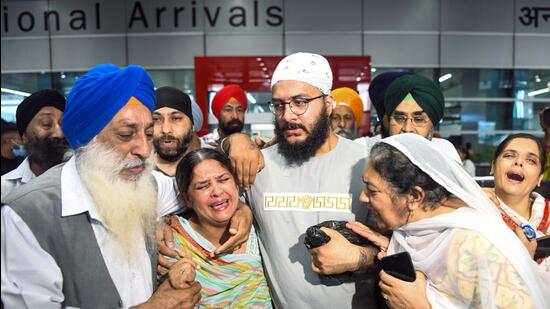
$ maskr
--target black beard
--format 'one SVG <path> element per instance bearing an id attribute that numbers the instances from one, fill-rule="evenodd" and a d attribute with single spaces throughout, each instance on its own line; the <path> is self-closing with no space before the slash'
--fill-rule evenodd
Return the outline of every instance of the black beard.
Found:
<path id="1" fill-rule="evenodd" d="M 276 120 L 274 121 L 276 138 L 278 142 L 278 152 L 285 158 L 288 165 L 291 166 L 299 166 L 309 160 L 326 141 L 329 135 L 330 121 L 328 115 L 326 115 L 326 108 L 324 108 L 321 113 L 320 117 L 314 124 L 311 132 L 308 132 L 304 126 L 300 124 L 287 123 L 280 128 Z M 286 129 L 300 128 L 309 134 L 306 139 L 302 142 L 292 144 L 287 141 L 283 134 Z"/>
<path id="2" fill-rule="evenodd" d="M 219 122 L 219 129 L 227 135 L 229 135 L 235 133 L 241 132 L 244 126 L 244 123 L 237 119 L 235 119 L 228 122 Z"/>
<path id="3" fill-rule="evenodd" d="M 30 160 L 36 163 L 45 170 L 50 168 L 63 162 L 64 156 L 69 147 L 67 141 L 63 138 L 50 137 L 45 139 L 38 139 L 37 137 L 29 135 L 28 141 L 25 147 Z"/>
<path id="4" fill-rule="evenodd" d="M 163 160 L 169 162 L 175 162 L 181 158 L 187 151 L 190 145 L 193 138 L 193 132 L 189 130 L 189 133 L 178 139 L 172 135 L 163 135 L 159 138 L 153 140 L 154 147 L 159 157 Z M 160 147 L 160 142 L 166 139 L 176 140 L 176 149 L 168 151 Z"/>

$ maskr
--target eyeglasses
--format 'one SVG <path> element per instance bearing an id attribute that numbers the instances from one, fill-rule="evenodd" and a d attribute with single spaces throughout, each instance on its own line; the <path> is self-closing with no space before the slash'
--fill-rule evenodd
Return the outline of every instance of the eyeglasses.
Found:
<path id="1" fill-rule="evenodd" d="M 395 114 L 391 116 L 391 120 L 397 124 L 402 126 L 410 119 L 415 127 L 422 127 L 426 125 L 427 124 L 429 120 L 427 116 L 423 114 L 419 114 L 410 116 L 403 114 L 399 114 L 395 115 Z"/>
<path id="2" fill-rule="evenodd" d="M 294 97 L 287 101 L 277 99 L 273 99 L 273 100 L 269 102 L 269 106 L 272 113 L 278 116 L 283 115 L 285 111 L 285 105 L 289 105 L 290 110 L 296 115 L 299 116 L 306 112 L 310 102 L 312 101 L 327 96 L 324 94 L 312 98 Z"/>

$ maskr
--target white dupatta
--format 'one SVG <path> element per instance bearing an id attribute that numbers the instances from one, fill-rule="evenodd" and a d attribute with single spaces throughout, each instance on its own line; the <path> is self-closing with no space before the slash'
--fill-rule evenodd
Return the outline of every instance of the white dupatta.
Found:
<path id="1" fill-rule="evenodd" d="M 547 273 L 542 272 L 537 265 L 530 257 L 526 249 L 519 239 L 503 222 L 497 209 L 482 190 L 460 165 L 441 153 L 426 139 L 418 135 L 407 133 L 392 136 L 381 141 L 396 147 L 414 164 L 447 190 L 467 204 L 469 208 L 461 208 L 452 212 L 407 224 L 394 231 L 388 250 L 388 254 L 406 251 L 410 253 L 416 269 L 424 272 L 428 278 L 427 296 L 433 308 L 453 308 L 458 306 L 437 290 L 437 285 L 430 281 L 430 273 L 446 271 L 447 267 L 445 256 L 455 229 L 463 229 L 476 231 L 485 237 L 509 262 L 517 271 L 525 283 L 536 308 L 550 308 L 550 280 Z M 495 307 L 491 299 L 482 306 Z M 491 270 L 487 270 L 486 274 L 491 275 Z M 492 286 L 486 288 L 492 291 Z"/>

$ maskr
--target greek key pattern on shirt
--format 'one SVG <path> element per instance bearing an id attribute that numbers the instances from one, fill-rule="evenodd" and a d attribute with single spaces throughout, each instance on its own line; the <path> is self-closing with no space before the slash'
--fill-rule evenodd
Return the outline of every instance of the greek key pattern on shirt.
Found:
<path id="1" fill-rule="evenodd" d="M 322 193 L 264 193 L 264 209 L 267 210 L 292 211 L 325 211 L 350 212 L 352 203 L 352 194 Z"/>

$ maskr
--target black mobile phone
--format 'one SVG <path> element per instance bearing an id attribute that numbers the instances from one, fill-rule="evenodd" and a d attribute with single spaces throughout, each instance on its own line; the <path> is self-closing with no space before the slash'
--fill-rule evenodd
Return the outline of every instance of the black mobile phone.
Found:
<path id="1" fill-rule="evenodd" d="M 416 279 L 416 273 L 409 253 L 405 251 L 397 254 L 389 255 L 381 259 L 381 265 L 383 270 L 390 275 L 404 281 L 410 282 L 414 282 Z"/>
<path id="2" fill-rule="evenodd" d="M 550 235 L 548 235 L 536 239 L 537 243 L 537 247 L 536 249 L 534 258 L 537 259 L 550 256 Z"/>

